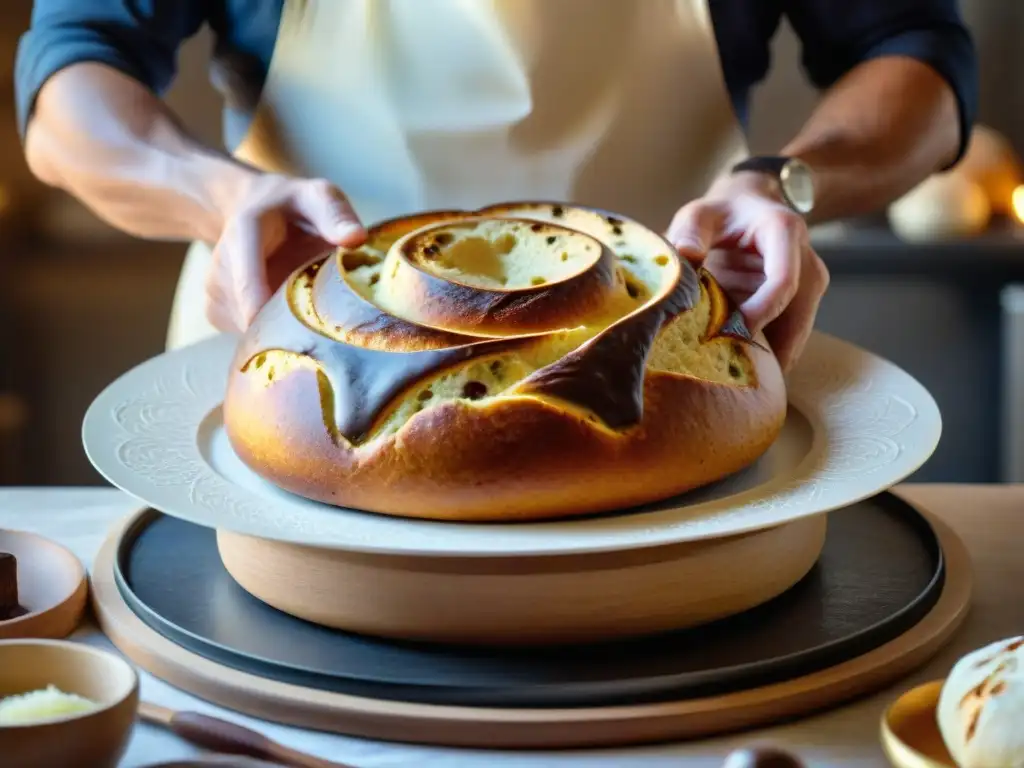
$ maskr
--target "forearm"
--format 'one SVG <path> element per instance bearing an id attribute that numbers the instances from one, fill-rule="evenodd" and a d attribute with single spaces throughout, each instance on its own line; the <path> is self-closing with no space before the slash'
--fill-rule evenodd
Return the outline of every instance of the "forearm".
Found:
<path id="1" fill-rule="evenodd" d="M 798 135 L 781 152 L 802 159 L 812 167 L 815 175 L 816 202 L 812 222 L 855 216 L 878 211 L 933 173 L 952 163 L 960 144 L 960 130 L 956 100 L 947 82 L 928 66 L 908 58 L 892 57 L 871 60 L 857 67 L 831 87 Z"/>
<path id="2" fill-rule="evenodd" d="M 99 64 L 85 63 L 71 66 L 52 77 L 40 92 L 26 136 L 26 157 L 36 177 L 75 196 L 105 221 L 132 235 L 152 239 L 216 241 L 223 227 L 222 211 L 228 209 L 228 200 L 251 181 L 257 172 L 189 137 L 163 103 L 143 86 L 124 75 Z"/>

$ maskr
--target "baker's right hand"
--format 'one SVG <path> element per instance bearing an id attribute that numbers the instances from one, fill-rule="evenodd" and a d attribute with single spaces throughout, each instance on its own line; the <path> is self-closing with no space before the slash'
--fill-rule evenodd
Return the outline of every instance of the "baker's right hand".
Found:
<path id="1" fill-rule="evenodd" d="M 315 256 L 335 246 L 356 247 L 366 240 L 366 232 L 344 194 L 334 185 L 319 179 L 303 179 L 277 174 L 255 174 L 228 195 L 223 228 L 213 251 L 213 257 L 206 284 L 206 317 L 220 331 L 245 331 L 259 311 L 290 273 Z"/>

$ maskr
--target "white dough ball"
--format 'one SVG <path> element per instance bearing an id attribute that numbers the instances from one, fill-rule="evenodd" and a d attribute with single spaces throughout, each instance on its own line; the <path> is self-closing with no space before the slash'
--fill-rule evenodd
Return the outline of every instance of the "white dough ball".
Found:
<path id="1" fill-rule="evenodd" d="M 1015 637 L 990 644 L 963 657 L 954 665 L 941 691 L 937 712 L 939 729 L 950 754 L 961 768 L 1024 768 L 1024 637 Z"/>
<path id="2" fill-rule="evenodd" d="M 977 183 L 954 172 L 947 174 L 935 174 L 924 181 L 890 206 L 888 212 L 890 224 L 898 236 L 909 242 L 922 242 L 969 237 L 984 232 L 992 213 L 987 194 Z"/>

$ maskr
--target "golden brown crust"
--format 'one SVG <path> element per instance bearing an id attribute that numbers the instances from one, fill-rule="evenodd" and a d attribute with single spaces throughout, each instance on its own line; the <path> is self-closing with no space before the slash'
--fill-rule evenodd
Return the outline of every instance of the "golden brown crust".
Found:
<path id="1" fill-rule="evenodd" d="M 460 334 L 427 328 L 383 311 L 358 294 L 347 278 L 348 271 L 343 266 L 347 253 L 331 254 L 322 261 L 317 261 L 307 266 L 304 275 L 310 286 L 309 301 L 320 323 L 319 327 L 331 337 L 357 346 L 397 351 L 446 348 L 477 340 Z"/>
<path id="2" fill-rule="evenodd" d="M 414 415 L 403 430 L 366 450 L 335 446 L 320 418 L 316 377 L 312 371 L 300 371 L 280 381 L 271 398 L 254 380 L 233 376 L 224 416 L 240 458 L 270 481 L 291 492 L 327 503 L 394 515 L 442 520 L 519 521 L 610 511 L 666 498 L 709 484 L 750 465 L 773 443 L 785 418 L 786 399 L 782 375 L 772 354 L 751 346 L 751 356 L 760 385 L 740 388 L 667 373 L 649 372 L 645 385 L 645 417 L 642 425 L 619 435 L 595 428 L 586 419 L 537 400 L 502 400 L 485 407 L 457 401 Z"/>
<path id="3" fill-rule="evenodd" d="M 786 397 L 781 370 L 762 340 L 751 340 L 738 313 L 708 273 L 693 271 L 660 237 L 607 214 L 569 207 L 564 226 L 600 237 L 608 226 L 615 255 L 628 268 L 631 248 L 619 240 L 632 234 L 647 261 L 634 267 L 646 281 L 647 295 L 627 297 L 620 267 L 615 267 L 619 319 L 610 316 L 601 328 L 577 329 L 556 343 L 552 334 L 499 338 L 427 328 L 422 323 L 393 316 L 348 282 L 343 254 L 297 276 L 268 303 L 240 344 L 229 381 L 223 412 L 229 439 L 242 461 L 266 479 L 291 492 L 323 502 L 393 515 L 446 520 L 501 521 L 551 518 L 601 512 L 663 499 L 716 481 L 751 464 L 773 443 L 785 419 Z M 421 229 L 455 215 L 444 213 L 419 216 L 415 222 L 388 222 L 370 234 L 393 255 Z M 467 381 L 461 395 L 443 394 L 445 386 L 463 386 L 459 375 L 476 364 L 517 371 L 493 393 L 478 381 Z M 494 208 L 495 215 L 563 217 L 561 206 L 515 204 Z M 562 301 L 578 314 L 586 302 Z M 307 293 L 294 288 L 306 274 Z M 701 363 L 691 371 L 686 360 Z"/>
<path id="4" fill-rule="evenodd" d="M 523 234 L 515 229 L 527 230 L 553 250 L 580 248 L 587 250 L 587 260 L 576 272 L 556 281 L 543 280 L 517 290 L 478 287 L 433 274 L 430 266 L 460 241 L 448 242 L 446 238 L 462 230 L 470 230 L 476 221 L 445 222 L 413 233 L 399 241 L 382 268 L 386 272 L 392 269 L 391 294 L 410 320 L 426 327 L 454 332 L 498 337 L 546 332 L 576 324 L 605 305 L 609 294 L 615 287 L 615 257 L 610 249 L 594 238 L 550 223 L 508 218 L 502 222 L 514 226 L 508 234 L 511 240 Z"/>

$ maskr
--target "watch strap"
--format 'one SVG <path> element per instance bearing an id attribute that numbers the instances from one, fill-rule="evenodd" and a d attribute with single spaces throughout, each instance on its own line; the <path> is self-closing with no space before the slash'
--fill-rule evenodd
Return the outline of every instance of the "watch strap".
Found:
<path id="1" fill-rule="evenodd" d="M 734 173 L 749 171 L 765 173 L 779 177 L 786 165 L 790 162 L 790 158 L 783 156 L 753 156 L 739 162 L 732 167 L 731 172 Z"/>
<path id="2" fill-rule="evenodd" d="M 760 173 L 775 179 L 778 183 L 778 190 L 783 202 L 794 211 L 805 216 L 813 206 L 813 203 L 801 207 L 792 197 L 786 178 L 786 170 L 795 162 L 793 158 L 785 156 L 753 156 L 739 162 L 732 167 L 731 173 L 748 172 Z"/>

